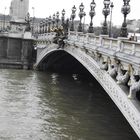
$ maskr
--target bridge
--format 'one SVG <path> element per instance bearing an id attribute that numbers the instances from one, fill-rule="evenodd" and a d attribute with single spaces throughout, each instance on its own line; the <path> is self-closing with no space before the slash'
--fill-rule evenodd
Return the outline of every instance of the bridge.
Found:
<path id="1" fill-rule="evenodd" d="M 92 21 L 95 14 L 94 10 L 96 6 L 95 2 L 93 0 L 91 4 L 91 9 L 90 13 L 91 21 L 89 26 L 88 33 L 83 30 L 82 18 L 86 15 L 84 11 L 84 7 L 82 3 L 79 7 L 80 11 L 79 15 L 80 19 L 77 32 L 75 30 L 74 21 L 76 14 L 75 15 L 76 9 L 75 5 L 72 9 L 71 21 L 69 24 L 69 20 L 64 21 L 65 10 L 62 11 L 62 21 L 60 25 L 59 20 L 60 22 L 59 15 L 58 11 L 55 18 L 55 14 L 51 20 L 51 16 L 40 23 L 39 32 L 37 28 L 37 35 L 34 41 L 34 46 L 37 52 L 36 62 L 34 65 L 34 69 L 46 69 L 58 60 L 61 59 L 67 61 L 64 57 L 68 55 L 73 64 L 73 61 L 80 63 L 84 68 L 88 70 L 91 74 L 100 84 L 124 116 L 140 139 L 140 43 L 133 41 L 128 40 L 127 36 L 128 34 L 127 30 L 126 17 L 130 11 L 129 0 L 124 0 L 124 4 L 122 8 L 122 12 L 124 15 L 124 21 L 121 28 L 121 32 L 120 37 L 116 38 L 111 38 L 111 30 L 108 35 L 107 24 L 107 17 L 110 13 L 110 0 L 104 0 L 104 5 L 103 13 L 105 17 L 105 20 L 103 24 L 102 31 L 101 35 L 97 36 L 94 34 L 93 23 Z M 6 48 L 1 48 L 5 53 L 4 57 L 1 53 L 2 57 L 9 61 L 9 58 L 12 58 L 14 62 L 18 60 L 23 67 L 30 67 L 30 61 L 33 54 L 32 43 L 32 38 L 28 39 L 21 37 L 15 37 L 6 35 L 11 42 Z M 0 46 L 4 47 L 3 46 L 4 41 L 2 39 L 6 37 L 2 35 Z M 30 24 L 30 19 L 28 19 L 28 24 Z M 21 45 L 20 49 L 16 49 Z M 62 63 L 63 68 L 65 63 Z M 110 30 L 111 28 L 111 23 L 110 25 Z M 71 27 L 68 25 L 71 24 Z M 111 8 L 113 8 L 112 4 Z"/>
<path id="2" fill-rule="evenodd" d="M 91 74 L 100 84 L 124 116 L 133 129 L 136 133 L 140 139 L 140 44 L 136 41 L 132 40 L 130 41 L 127 36 L 128 36 L 126 18 L 130 11 L 130 7 L 129 2 L 131 1 L 124 0 L 124 4 L 122 8 L 122 12 L 124 15 L 124 20 L 121 29 L 120 37 L 116 38 L 111 38 L 111 29 L 108 36 L 107 21 L 107 17 L 111 11 L 111 15 L 113 10 L 109 8 L 110 1 L 108 0 L 104 0 L 104 6 L 103 13 L 105 17 L 105 20 L 103 24 L 102 31 L 101 35 L 97 36 L 94 33 L 93 24 L 92 20 L 95 14 L 94 8 L 97 6 L 93 0 L 91 4 L 91 9 L 90 13 L 91 21 L 87 32 L 84 31 L 82 22 L 82 18 L 86 15 L 84 11 L 84 7 L 82 3 L 79 8 L 80 10 L 79 14 L 80 20 L 79 24 L 76 32 L 75 28 L 74 23 L 76 9 L 75 5 L 72 9 L 71 20 L 71 24 L 69 25 L 68 19 L 65 23 L 64 19 L 65 11 L 62 11 L 62 20 L 61 24 L 58 24 L 59 20 L 59 13 L 57 12 L 55 20 L 55 16 L 47 18 L 45 22 L 43 21 L 40 23 L 39 34 L 36 40 L 36 44 L 37 56 L 36 62 L 34 66 L 35 69 L 46 69 L 57 60 L 67 60 L 65 56 L 68 55 L 72 58 L 71 60 L 79 62 L 82 66 L 86 68 Z M 62 67 L 69 64 L 66 63 L 62 63 Z M 110 7 L 113 8 L 113 4 Z M 54 25 L 56 22 L 56 26 Z"/>
<path id="3" fill-rule="evenodd" d="M 49 63 L 53 63 L 54 60 L 60 59 L 61 55 L 59 56 L 60 52 L 62 54 L 66 53 L 82 64 L 92 75 L 100 84 L 113 101 L 132 127 L 140 139 L 140 101 L 139 103 L 140 97 L 140 43 L 134 41 L 130 41 L 126 38 L 120 37 L 116 38 L 111 38 L 106 35 L 95 36 L 94 33 L 86 33 L 74 31 L 68 31 L 68 34 L 66 38 L 58 37 L 56 32 L 42 33 L 39 35 L 37 41 L 36 39 L 37 58 L 36 62 L 34 66 L 35 69 L 39 69 L 42 67 L 47 68 L 48 64 Z M 51 58 L 50 62 L 47 59 Z M 53 54 L 59 54 L 54 56 Z M 57 42 L 56 40 L 57 37 Z"/>

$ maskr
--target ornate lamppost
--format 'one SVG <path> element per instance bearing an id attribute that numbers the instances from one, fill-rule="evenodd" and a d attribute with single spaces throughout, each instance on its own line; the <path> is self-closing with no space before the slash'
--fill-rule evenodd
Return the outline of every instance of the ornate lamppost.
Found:
<path id="1" fill-rule="evenodd" d="M 69 28 L 69 19 L 67 17 L 66 21 L 65 32 L 66 37 L 67 36 Z"/>
<path id="2" fill-rule="evenodd" d="M 38 23 L 37 26 L 37 35 L 40 34 L 40 23 Z"/>
<path id="3" fill-rule="evenodd" d="M 57 12 L 56 15 L 56 27 L 58 28 L 59 16 L 59 12 Z"/>
<path id="4" fill-rule="evenodd" d="M 128 13 L 129 15 L 130 11 L 130 5 L 129 4 L 130 0 L 123 0 L 124 4 L 121 10 L 121 11 L 124 15 L 124 20 L 122 25 L 121 30 L 120 36 L 123 37 L 127 37 L 128 33 L 127 28 L 126 18 Z"/>
<path id="5" fill-rule="evenodd" d="M 51 31 L 51 27 L 49 26 L 51 26 L 51 22 L 52 22 L 51 16 L 49 16 L 48 21 L 48 30 L 49 34 Z"/>
<path id="6" fill-rule="evenodd" d="M 62 22 L 62 26 L 64 27 L 65 15 L 65 10 L 63 8 L 62 13 L 62 18 L 61 16 Z"/>
<path id="7" fill-rule="evenodd" d="M 74 31 L 74 19 L 76 16 L 76 10 L 77 10 L 75 6 L 75 4 L 72 8 L 72 12 L 71 17 L 72 23 L 71 24 L 70 31 Z"/>
<path id="8" fill-rule="evenodd" d="M 111 11 L 110 15 L 110 19 L 109 32 L 109 37 L 112 37 L 112 10 L 114 6 L 113 2 L 111 2 L 110 7 L 111 10 L 110 13 Z"/>
<path id="9" fill-rule="evenodd" d="M 55 14 L 53 14 L 52 21 L 52 25 L 53 23 L 52 28 L 56 27 L 55 26 Z"/>
<path id="10" fill-rule="evenodd" d="M 110 13 L 110 7 L 109 9 L 110 1 L 111 0 L 104 0 L 103 4 L 104 2 L 104 7 L 102 12 L 105 18 L 105 20 L 103 24 L 102 31 L 103 36 L 104 35 L 108 35 L 107 21 L 107 17 Z"/>
<path id="11" fill-rule="evenodd" d="M 38 26 L 39 26 L 38 29 L 38 33 L 41 34 L 41 21 Z"/>
<path id="12" fill-rule="evenodd" d="M 7 7 L 5 7 L 4 10 L 4 22 L 3 27 L 3 31 L 5 31 L 5 14 Z"/>
<path id="13" fill-rule="evenodd" d="M 47 26 L 48 28 L 48 18 L 46 18 L 45 21 L 45 33 L 49 32 L 48 31 Z"/>
<path id="14" fill-rule="evenodd" d="M 42 24 L 43 28 L 42 26 L 43 30 L 43 33 L 45 33 L 46 20 L 41 21 L 43 22 L 43 26 Z"/>
<path id="15" fill-rule="evenodd" d="M 31 29 L 30 24 L 31 20 L 29 12 L 28 12 L 25 18 L 25 20 L 27 25 L 25 31 L 31 31 Z"/>
<path id="16" fill-rule="evenodd" d="M 39 25 L 40 31 L 39 31 L 41 35 L 42 33 L 42 20 Z"/>
<path id="17" fill-rule="evenodd" d="M 36 8 L 32 7 L 33 13 L 32 26 L 32 32 L 34 35 L 34 31 L 35 19 L 35 9 Z"/>
<path id="18" fill-rule="evenodd" d="M 82 19 L 85 15 L 84 8 L 84 6 L 82 2 L 81 5 L 79 7 L 80 13 L 79 11 L 80 22 L 78 28 L 78 32 L 82 32 L 83 31 L 82 24 Z"/>
<path id="19" fill-rule="evenodd" d="M 38 23 L 35 28 L 35 33 L 37 36 L 38 32 Z"/>
<path id="20" fill-rule="evenodd" d="M 88 31 L 89 33 L 93 33 L 94 32 L 93 27 L 93 21 L 92 23 L 93 18 L 95 15 L 95 11 L 96 3 L 93 1 L 95 0 L 93 0 L 90 5 L 91 10 L 90 10 L 89 14 L 91 18 L 90 26 L 89 27 Z"/>

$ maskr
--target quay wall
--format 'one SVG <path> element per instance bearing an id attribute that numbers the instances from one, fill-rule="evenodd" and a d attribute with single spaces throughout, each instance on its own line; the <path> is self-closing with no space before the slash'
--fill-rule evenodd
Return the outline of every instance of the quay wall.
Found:
<path id="1" fill-rule="evenodd" d="M 8 68 L 25 69 L 31 69 L 33 68 L 33 64 L 35 60 L 35 51 L 33 45 L 33 39 L 27 39 L 21 36 L 11 36 L 7 34 L 5 35 L 0 35 L 0 68 Z"/>

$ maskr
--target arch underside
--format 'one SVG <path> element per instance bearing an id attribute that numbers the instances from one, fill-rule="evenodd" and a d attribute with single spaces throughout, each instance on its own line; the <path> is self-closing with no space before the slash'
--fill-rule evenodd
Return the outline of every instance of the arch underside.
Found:
<path id="1" fill-rule="evenodd" d="M 90 55 L 85 53 L 85 52 L 78 48 L 76 48 L 73 46 L 65 46 L 65 48 L 63 49 L 58 49 L 58 47 L 56 44 L 52 44 L 43 50 L 38 57 L 36 65 L 37 68 L 41 62 L 51 53 L 62 50 L 68 53 L 80 62 L 94 77 L 97 80 L 107 93 L 115 104 L 125 117 L 136 133 L 139 137 L 140 139 L 140 115 L 139 111 L 135 108 L 134 104 L 129 100 L 125 92 L 121 89 L 119 85 L 116 84 L 116 83 L 110 76 L 106 71 L 100 69 L 99 65 L 98 64 Z"/>

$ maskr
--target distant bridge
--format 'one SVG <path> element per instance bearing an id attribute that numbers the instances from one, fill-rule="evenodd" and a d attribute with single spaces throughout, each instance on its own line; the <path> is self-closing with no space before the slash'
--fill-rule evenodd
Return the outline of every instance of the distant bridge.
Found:
<path id="1" fill-rule="evenodd" d="M 64 52 L 69 54 L 82 64 L 93 76 L 100 84 L 102 86 L 125 117 L 134 130 L 140 139 L 140 103 L 138 99 L 140 92 L 140 43 L 139 43 L 133 41 L 129 41 L 123 38 L 114 39 L 109 37 L 105 35 L 96 36 L 90 33 L 85 34 L 78 32 L 69 32 L 67 39 L 62 40 L 64 43 L 53 43 L 55 36 L 55 31 L 50 33 L 46 33 L 39 35 L 39 36 L 36 42 L 37 43 L 36 47 L 37 51 L 37 60 L 34 68 L 38 68 L 42 65 L 44 61 L 48 59 L 49 56 L 55 53 L 60 52 Z M 57 59 L 56 57 L 51 59 Z"/>

